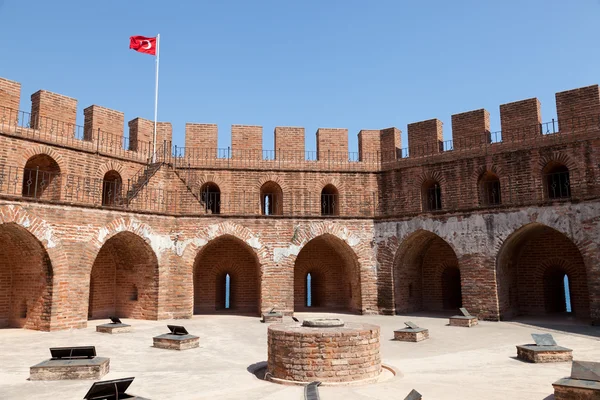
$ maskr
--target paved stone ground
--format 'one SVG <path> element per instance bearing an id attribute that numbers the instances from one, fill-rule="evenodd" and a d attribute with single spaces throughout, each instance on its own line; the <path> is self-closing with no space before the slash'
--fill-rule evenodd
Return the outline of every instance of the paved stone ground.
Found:
<path id="1" fill-rule="evenodd" d="M 103 379 L 136 377 L 128 392 L 153 399 L 286 399 L 303 399 L 303 388 L 283 386 L 259 380 L 249 370 L 249 366 L 266 360 L 267 324 L 259 323 L 259 318 L 223 315 L 219 316 L 195 316 L 192 320 L 160 321 L 123 320 L 134 327 L 134 332 L 116 335 L 96 333 L 94 326 L 107 321 L 91 321 L 87 329 L 47 333 L 27 330 L 8 329 L 0 330 L 0 399 L 82 399 L 93 381 L 61 381 L 47 382 L 29 381 L 29 367 L 49 358 L 49 347 L 75 345 L 95 345 L 99 356 L 111 357 L 111 370 Z M 402 399 L 415 387 L 425 400 L 444 399 L 553 399 L 551 383 L 570 374 L 570 363 L 550 364 L 530 364 L 516 360 L 516 344 L 532 343 L 530 332 L 551 332 L 559 344 L 573 349 L 574 360 L 600 361 L 600 328 L 545 320 L 522 320 L 518 322 L 483 322 L 472 328 L 449 327 L 448 319 L 425 316 L 360 316 L 335 314 L 346 321 L 360 321 L 381 325 L 382 360 L 402 373 L 390 380 L 367 386 L 320 387 L 321 399 Z M 200 336 L 200 348 L 180 352 L 152 348 L 152 337 L 167 332 L 166 323 L 184 324 L 190 333 Z M 401 328 L 407 319 L 430 329 L 430 339 L 419 343 L 393 342 L 393 329 Z M 325 314 L 296 313 L 298 319 Z"/>

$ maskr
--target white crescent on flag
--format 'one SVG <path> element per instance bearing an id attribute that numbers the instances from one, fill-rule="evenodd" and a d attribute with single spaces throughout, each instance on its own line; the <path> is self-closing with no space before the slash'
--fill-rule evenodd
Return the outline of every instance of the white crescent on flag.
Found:
<path id="1" fill-rule="evenodd" d="M 150 49 L 152 46 L 151 42 L 148 40 L 142 40 L 142 47 L 145 49 Z M 144 42 L 148 43 L 146 44 L 148 45 L 144 47 Z"/>

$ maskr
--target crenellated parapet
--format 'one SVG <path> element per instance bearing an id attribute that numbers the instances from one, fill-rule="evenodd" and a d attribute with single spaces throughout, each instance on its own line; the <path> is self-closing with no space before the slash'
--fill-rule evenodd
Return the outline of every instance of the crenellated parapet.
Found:
<path id="1" fill-rule="evenodd" d="M 358 152 L 349 152 L 347 128 L 319 128 L 316 132 L 316 150 L 305 149 L 305 128 L 280 126 L 274 129 L 274 149 L 263 149 L 263 127 L 254 125 L 231 125 L 230 130 L 231 145 L 226 148 L 218 148 L 219 127 L 215 124 L 187 123 L 185 129 L 185 143 L 183 147 L 174 145 L 172 126 L 170 122 L 158 122 L 156 128 L 156 151 L 161 152 L 165 162 L 196 168 L 242 168 L 338 171 L 361 171 L 374 172 L 402 167 L 403 163 L 418 164 L 424 158 L 439 157 L 444 161 L 451 153 L 453 159 L 538 146 L 544 146 L 547 141 L 570 140 L 571 136 L 598 130 L 600 120 L 600 89 L 598 84 L 556 93 L 556 119 L 543 123 L 540 101 L 536 97 L 499 105 L 501 132 L 492 132 L 490 128 L 490 113 L 484 108 L 452 115 L 451 140 L 444 140 L 442 121 L 435 118 L 407 124 L 408 143 L 402 148 L 400 129 L 393 127 L 382 129 L 363 129 L 358 132 Z M 77 99 L 40 89 L 31 96 L 31 112 L 18 111 L 21 94 L 21 84 L 0 77 L 0 127 L 5 134 L 13 134 L 88 151 L 93 151 L 147 162 L 154 151 L 154 121 L 138 117 L 127 121 L 123 112 L 93 104 L 83 109 L 84 120 L 83 127 L 76 124 L 78 109 Z"/>

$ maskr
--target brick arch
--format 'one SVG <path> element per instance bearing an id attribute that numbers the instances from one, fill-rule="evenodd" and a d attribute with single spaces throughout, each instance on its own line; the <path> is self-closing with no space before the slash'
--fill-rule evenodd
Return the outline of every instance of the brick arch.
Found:
<path id="1" fill-rule="evenodd" d="M 195 256 L 192 270 L 193 278 L 193 314 L 213 313 L 225 311 L 225 275 L 229 273 L 231 280 L 230 297 L 230 308 L 227 312 L 259 314 L 261 307 L 261 266 L 258 256 L 250 244 L 231 234 L 222 234 L 213 238 L 204 245 Z"/>
<path id="2" fill-rule="evenodd" d="M 97 176 L 102 180 L 106 173 L 112 170 L 117 171 L 122 178 L 125 175 L 124 168 L 122 164 L 114 161 L 115 160 L 111 160 L 99 166 Z"/>
<path id="3" fill-rule="evenodd" d="M 287 182 L 278 175 L 274 174 L 266 174 L 258 179 L 256 182 L 255 187 L 259 193 L 262 186 L 266 183 L 271 181 L 277 184 L 282 190 L 284 194 L 291 192 L 289 186 Z"/>
<path id="4" fill-rule="evenodd" d="M 304 243 L 294 262 L 294 311 L 301 311 L 306 310 L 304 303 L 306 292 L 304 284 L 307 272 L 316 271 L 313 284 L 317 289 L 319 304 L 318 309 L 330 311 L 341 310 L 353 312 L 362 311 L 362 285 L 360 263 L 356 253 L 344 239 L 329 233 L 323 233 L 313 237 Z"/>
<path id="5" fill-rule="evenodd" d="M 538 163 L 540 174 L 543 173 L 544 168 L 550 163 L 553 162 L 559 163 L 564 165 L 571 171 L 576 171 L 578 165 L 573 161 L 569 155 L 563 152 L 552 152 L 552 154 L 546 154 L 539 158 Z"/>
<path id="6" fill-rule="evenodd" d="M 159 254 L 164 248 L 164 243 L 158 239 L 154 242 L 151 238 L 158 237 L 150 226 L 144 223 L 140 222 L 133 218 L 125 217 L 119 217 L 103 227 L 97 230 L 86 244 L 81 256 L 81 265 L 86 269 L 86 274 L 90 274 L 92 266 L 102 247 L 107 241 L 119 233 L 124 232 L 129 232 L 138 236 L 149 245 L 157 258 Z"/>
<path id="7" fill-rule="evenodd" d="M 199 188 L 206 183 L 213 183 L 218 186 L 221 193 L 227 192 L 228 188 L 223 180 L 215 174 L 200 173 L 194 176 L 194 182 L 197 186 Z"/>
<path id="8" fill-rule="evenodd" d="M 445 176 L 442 172 L 437 170 L 432 170 L 434 171 L 426 171 L 422 173 L 416 181 L 419 189 L 420 190 L 423 184 L 428 180 L 432 180 L 437 181 L 443 188 L 443 186 L 446 182 Z"/>
<path id="9" fill-rule="evenodd" d="M 328 185 L 332 185 L 336 187 L 340 195 L 343 195 L 345 192 L 345 188 L 344 181 L 334 176 L 328 176 L 323 178 L 316 181 L 311 187 L 311 192 L 315 194 L 320 196 L 321 192 L 324 187 Z"/>
<path id="10" fill-rule="evenodd" d="M 476 183 L 478 183 L 483 174 L 487 172 L 491 172 L 495 174 L 501 180 L 504 175 L 502 169 L 499 165 L 495 164 L 488 165 L 484 165 L 474 169 L 471 175 L 471 179 Z"/>
<path id="11" fill-rule="evenodd" d="M 547 311 L 547 302 L 545 296 L 546 284 L 544 280 L 545 271 L 552 266 L 565 269 L 570 280 L 572 305 L 574 314 L 584 319 L 590 316 L 590 304 L 586 266 L 579 245 L 566 234 L 551 226 L 537 222 L 533 222 L 520 227 L 513 232 L 501 242 L 496 258 L 496 274 L 498 303 L 500 319 L 510 319 L 519 315 L 545 315 Z"/>
<path id="12" fill-rule="evenodd" d="M 444 297 L 442 278 L 443 271 L 448 267 L 457 268 L 460 272 L 460 267 L 456 251 L 450 243 L 432 231 L 422 229 L 418 229 L 404 237 L 397 248 L 393 263 L 393 279 L 395 308 L 396 312 L 435 311 L 440 311 L 445 308 L 448 299 Z"/>
<path id="13" fill-rule="evenodd" d="M 54 149 L 48 146 L 40 145 L 26 150 L 20 155 L 20 163 L 21 168 L 24 168 L 28 160 L 33 157 L 37 155 L 46 155 L 52 158 L 59 166 L 62 174 L 69 170 L 69 166 L 67 160 L 59 153 Z"/>
<path id="14" fill-rule="evenodd" d="M 26 328 L 48 331 L 77 326 L 75 319 L 69 315 L 59 322 L 52 316 L 63 310 L 63 306 L 59 299 L 67 296 L 62 291 L 69 291 L 68 287 L 62 288 L 58 283 L 68 271 L 69 267 L 65 251 L 62 244 L 55 234 L 52 228 L 47 222 L 19 206 L 8 205 L 0 207 L 0 226 L 16 225 L 18 231 L 30 236 L 30 246 L 37 247 L 42 251 L 41 257 L 38 261 L 44 263 L 44 258 L 48 257 L 42 269 L 45 275 L 44 288 L 37 288 L 44 291 L 40 298 L 35 300 L 29 299 L 20 302 L 26 305 L 27 313 L 33 316 L 21 325 Z M 31 248 L 27 253 L 22 255 L 24 263 L 33 257 L 33 252 Z M 23 236 L 23 240 L 27 241 L 29 239 Z"/>

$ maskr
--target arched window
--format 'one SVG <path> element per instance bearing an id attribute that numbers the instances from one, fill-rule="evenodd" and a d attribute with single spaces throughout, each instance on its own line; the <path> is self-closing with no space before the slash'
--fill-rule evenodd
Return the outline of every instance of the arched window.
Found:
<path id="1" fill-rule="evenodd" d="M 120 205 L 122 202 L 121 194 L 122 186 L 122 179 L 120 175 L 117 171 L 112 170 L 107 172 L 104 176 L 103 180 L 102 197 L 102 205 L 105 206 Z"/>
<path id="2" fill-rule="evenodd" d="M 328 216 L 339 215 L 339 194 L 337 189 L 333 184 L 328 184 L 322 189 L 321 196 L 321 215 Z"/>
<path id="3" fill-rule="evenodd" d="M 205 211 L 214 214 L 220 214 L 220 206 L 221 202 L 220 195 L 221 195 L 219 187 L 215 183 L 211 182 L 206 182 L 208 183 L 203 184 L 200 190 L 200 201 Z"/>
<path id="4" fill-rule="evenodd" d="M 501 198 L 500 181 L 497 175 L 490 171 L 485 171 L 481 176 L 479 180 L 480 205 L 485 206 L 497 205 L 501 204 Z"/>
<path id="5" fill-rule="evenodd" d="M 311 273 L 308 273 L 306 277 L 306 304 L 307 308 L 312 306 L 312 278 Z"/>
<path id="6" fill-rule="evenodd" d="M 570 296 L 570 287 L 568 275 L 565 274 L 563 280 L 564 284 L 565 302 L 566 312 L 570 313 L 572 312 Z"/>
<path id="7" fill-rule="evenodd" d="M 26 163 L 23 174 L 22 191 L 22 196 L 41 199 L 55 200 L 59 200 L 61 190 L 60 167 L 54 159 L 47 155 L 43 154 L 32 156 Z"/>
<path id="8" fill-rule="evenodd" d="M 283 196 L 281 187 L 277 183 L 270 181 L 262 185 L 260 190 L 261 210 L 261 215 L 283 215 Z"/>
<path id="9" fill-rule="evenodd" d="M 543 181 L 545 198 L 550 199 L 559 199 L 570 198 L 571 194 L 569 170 L 567 166 L 558 162 L 552 161 L 546 165 L 543 171 Z"/>
<path id="10" fill-rule="evenodd" d="M 442 203 L 441 188 L 438 182 L 432 179 L 429 179 L 423 182 L 422 189 L 422 206 L 424 211 L 433 211 L 442 209 Z"/>
<path id="11" fill-rule="evenodd" d="M 544 271 L 543 280 L 544 284 L 545 310 L 548 313 L 558 313 L 571 312 L 570 287 L 568 276 L 564 269 L 558 266 L 550 266 Z"/>

